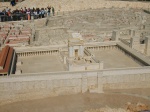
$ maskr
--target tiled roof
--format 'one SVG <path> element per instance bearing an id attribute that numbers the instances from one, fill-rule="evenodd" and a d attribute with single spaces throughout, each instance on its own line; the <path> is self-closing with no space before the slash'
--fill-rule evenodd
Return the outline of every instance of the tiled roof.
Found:
<path id="1" fill-rule="evenodd" d="M 8 74 L 9 72 L 10 67 L 11 65 L 11 61 L 13 56 L 13 52 L 14 52 L 13 48 L 8 46 L 5 46 L 2 50 L 0 54 L 0 74 Z"/>

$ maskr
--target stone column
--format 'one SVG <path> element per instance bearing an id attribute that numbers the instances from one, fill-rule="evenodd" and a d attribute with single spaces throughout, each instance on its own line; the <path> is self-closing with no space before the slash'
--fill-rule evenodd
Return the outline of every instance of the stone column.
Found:
<path id="1" fill-rule="evenodd" d="M 138 50 L 140 49 L 140 39 L 139 38 L 134 36 L 134 37 L 131 38 L 130 45 L 131 48 Z"/>
<path id="2" fill-rule="evenodd" d="M 69 48 L 69 57 L 73 57 L 73 47 L 71 45 Z"/>
<path id="3" fill-rule="evenodd" d="M 84 73 L 82 75 L 82 93 L 83 93 L 87 92 L 88 88 L 87 81 L 87 75 L 88 74 Z"/>
<path id="4" fill-rule="evenodd" d="M 82 46 L 81 45 L 79 49 L 80 51 L 79 52 L 81 53 L 78 55 L 83 57 L 84 55 L 84 47 Z"/>
<path id="5" fill-rule="evenodd" d="M 118 41 L 120 37 L 120 32 L 118 30 L 114 30 L 112 34 L 112 40 L 114 41 Z"/>
<path id="6" fill-rule="evenodd" d="M 135 30 L 131 29 L 130 28 L 129 33 L 131 37 L 135 36 Z"/>
<path id="7" fill-rule="evenodd" d="M 146 44 L 145 49 L 145 54 L 148 56 L 150 56 L 150 36 L 146 36 L 145 41 L 145 46 Z"/>

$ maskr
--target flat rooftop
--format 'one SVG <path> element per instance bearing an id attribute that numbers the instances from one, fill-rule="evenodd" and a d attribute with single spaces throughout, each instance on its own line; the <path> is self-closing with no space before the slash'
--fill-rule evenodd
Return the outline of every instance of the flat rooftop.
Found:
<path id="1" fill-rule="evenodd" d="M 116 68 L 120 68 L 133 67 L 139 67 L 143 65 L 141 65 L 128 56 L 127 56 L 122 52 L 116 49 L 106 49 L 104 50 L 94 50 L 96 51 L 91 50 L 89 51 L 93 54 L 94 54 L 96 59 L 100 61 L 103 61 L 104 63 L 104 69 Z"/>
<path id="2" fill-rule="evenodd" d="M 58 55 L 46 55 L 44 56 L 40 56 L 24 57 L 20 57 L 19 56 L 18 61 L 21 61 L 23 64 L 22 65 L 17 67 L 17 69 L 21 69 L 22 71 L 22 73 L 33 73 L 48 72 L 54 72 L 65 71 L 64 66 L 60 59 Z"/>

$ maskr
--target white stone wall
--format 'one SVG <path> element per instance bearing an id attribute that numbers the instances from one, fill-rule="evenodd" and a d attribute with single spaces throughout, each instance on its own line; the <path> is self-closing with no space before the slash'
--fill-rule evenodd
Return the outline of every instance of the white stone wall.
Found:
<path id="1" fill-rule="evenodd" d="M 71 72 L 53 73 L 33 74 L 25 74 L 21 76 L 17 76 L 1 77 L 0 80 L 0 104 L 2 104 L 23 100 L 28 100 L 41 98 L 60 95 L 77 94 L 77 93 L 92 92 L 100 93 L 105 92 L 105 90 L 121 89 L 125 89 L 146 88 L 150 88 L 150 67 L 141 67 L 143 68 L 117 69 L 100 71 Z"/>
<path id="2" fill-rule="evenodd" d="M 61 75 L 55 74 L 56 75 L 32 76 L 24 76 L 10 77 L 1 79 L 0 84 L 0 103 L 3 103 L 8 100 L 14 102 L 12 101 L 27 100 L 41 98 L 45 97 L 61 95 L 68 94 L 75 94 L 81 92 L 81 75 L 76 74 L 75 76 L 69 74 L 65 74 Z"/>
<path id="3" fill-rule="evenodd" d="M 150 79 L 150 75 L 149 73 L 147 74 L 132 74 L 131 76 L 131 74 L 119 76 L 116 75 L 103 77 L 104 82 L 103 87 L 104 90 L 115 89 L 128 89 L 143 88 L 150 88 L 150 82 L 149 84 Z"/>
<path id="4" fill-rule="evenodd" d="M 87 70 L 96 70 L 100 69 L 100 64 L 98 63 L 89 63 L 91 64 L 86 65 Z"/>

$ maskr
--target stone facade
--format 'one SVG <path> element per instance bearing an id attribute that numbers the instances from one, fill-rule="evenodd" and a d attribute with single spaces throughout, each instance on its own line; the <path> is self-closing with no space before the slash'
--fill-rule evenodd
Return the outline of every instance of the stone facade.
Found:
<path id="1" fill-rule="evenodd" d="M 25 74 L 21 76 L 17 76 L 3 77 L 0 80 L 0 104 L 3 104 L 22 100 L 26 100 L 35 99 L 53 96 L 62 95 L 74 94 L 88 92 L 102 93 L 106 90 L 125 89 L 146 88 L 150 88 L 150 83 L 149 85 L 150 77 L 150 68 L 148 67 L 144 67 L 140 68 L 122 69 L 107 70 L 99 71 L 79 72 L 62 72 L 61 74 L 55 73 L 51 73 L 35 74 L 37 75 L 31 74 Z"/>

